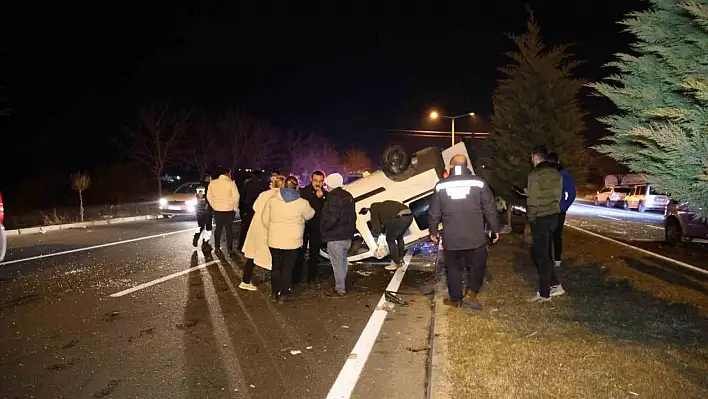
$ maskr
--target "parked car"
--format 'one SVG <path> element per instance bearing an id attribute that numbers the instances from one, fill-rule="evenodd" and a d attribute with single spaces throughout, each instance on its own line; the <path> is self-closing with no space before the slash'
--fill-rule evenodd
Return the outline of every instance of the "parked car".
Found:
<path id="1" fill-rule="evenodd" d="M 633 190 L 629 187 L 617 186 L 610 185 L 603 188 L 602 190 L 598 191 L 594 199 L 594 203 L 596 206 L 600 205 L 604 205 L 609 208 L 614 207 L 618 205 L 624 205 L 626 196 Z"/>
<path id="2" fill-rule="evenodd" d="M 708 221 L 699 217 L 694 213 L 689 210 L 686 203 L 682 203 L 678 201 L 672 200 L 666 207 L 664 223 L 665 229 L 665 238 L 667 242 L 674 245 L 684 241 L 689 241 L 693 239 L 708 239 Z"/>
<path id="3" fill-rule="evenodd" d="M 3 261 L 6 254 L 7 244 L 6 237 L 6 233 L 4 227 L 4 206 L 1 193 L 0 195 L 0 262 Z"/>
<path id="4" fill-rule="evenodd" d="M 376 246 L 376 239 L 370 231 L 370 211 L 363 215 L 359 213 L 362 208 L 369 208 L 373 203 L 389 200 L 394 200 L 404 203 L 411 209 L 414 220 L 404 237 L 405 245 L 409 246 L 429 238 L 428 219 L 428 210 L 435 186 L 442 177 L 452 156 L 458 154 L 463 154 L 470 158 L 464 143 L 459 143 L 443 151 L 438 148 L 432 147 L 416 152 L 412 157 L 399 146 L 393 146 L 386 149 L 382 157 L 382 169 L 353 181 L 343 187 L 353 195 L 357 214 L 357 232 L 352 239 L 352 246 L 349 252 L 348 261 L 353 262 L 372 257 Z M 328 258 L 326 250 L 321 249 L 320 253 L 323 257 Z"/>
<path id="5" fill-rule="evenodd" d="M 659 210 L 664 211 L 670 200 L 668 196 L 664 194 L 656 192 L 656 191 L 651 184 L 643 184 L 639 185 L 635 185 L 630 194 L 625 198 L 624 209 L 635 209 L 640 212 L 644 212 L 647 210 Z"/>
<path id="6" fill-rule="evenodd" d="M 171 194 L 164 197 L 159 200 L 159 207 L 161 214 L 165 217 L 184 215 L 195 215 L 197 201 L 195 197 L 197 187 L 201 186 L 201 183 L 197 182 L 189 182 L 180 186 Z"/>

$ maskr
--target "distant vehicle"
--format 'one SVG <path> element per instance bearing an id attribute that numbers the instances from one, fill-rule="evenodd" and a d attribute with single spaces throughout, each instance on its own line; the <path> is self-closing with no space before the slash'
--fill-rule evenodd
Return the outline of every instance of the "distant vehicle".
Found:
<path id="1" fill-rule="evenodd" d="M 633 190 L 629 187 L 615 186 L 605 186 L 602 190 L 598 191 L 594 199 L 594 203 L 596 206 L 600 205 L 604 205 L 609 208 L 617 206 L 619 204 L 624 205 L 626 196 Z"/>
<path id="2" fill-rule="evenodd" d="M 702 219 L 691 212 L 685 203 L 672 200 L 666 207 L 664 223 L 665 229 L 665 238 L 668 243 L 675 245 L 685 241 L 689 241 L 693 239 L 708 239 L 708 221 Z"/>
<path id="3" fill-rule="evenodd" d="M 651 184 L 643 184 L 634 186 L 631 193 L 625 198 L 624 209 L 635 209 L 640 212 L 644 212 L 647 210 L 659 210 L 664 211 L 670 200 L 668 196 L 664 194 L 656 192 L 656 191 Z"/>
<path id="4" fill-rule="evenodd" d="M 197 202 L 196 197 L 196 189 L 203 184 L 197 182 L 189 182 L 180 186 L 171 194 L 159 199 L 159 207 L 161 214 L 165 217 L 184 215 L 195 215 Z"/>
<path id="5" fill-rule="evenodd" d="M 1 194 L 0 195 L 0 262 L 3 261 L 6 254 L 7 244 L 6 237 L 6 233 L 4 227 L 4 206 Z"/>
<path id="6" fill-rule="evenodd" d="M 452 156 L 458 154 L 463 154 L 470 159 L 464 143 L 459 143 L 443 151 L 438 148 L 430 147 L 417 152 L 411 157 L 399 146 L 387 147 L 382 157 L 383 170 L 377 171 L 353 181 L 342 188 L 354 195 L 357 216 L 357 232 L 352 239 L 352 246 L 348 255 L 348 261 L 353 262 L 372 257 L 376 246 L 376 239 L 371 232 L 370 211 L 363 215 L 359 213 L 362 208 L 369 208 L 373 203 L 389 200 L 399 201 L 409 206 L 415 219 L 403 239 L 407 246 L 429 238 L 428 211 L 435 185 L 442 177 Z M 321 250 L 320 254 L 325 258 L 329 258 L 325 250 Z"/>

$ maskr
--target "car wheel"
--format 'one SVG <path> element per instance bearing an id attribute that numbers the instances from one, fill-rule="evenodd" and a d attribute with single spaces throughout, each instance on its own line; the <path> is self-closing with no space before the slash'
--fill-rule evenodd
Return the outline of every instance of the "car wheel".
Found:
<path id="1" fill-rule="evenodd" d="M 644 202 L 640 201 L 638 205 L 638 211 L 642 213 L 643 213 L 647 210 L 646 209 Z"/>
<path id="2" fill-rule="evenodd" d="M 611 199 L 607 199 L 605 204 L 607 208 L 609 208 L 613 207 L 613 203 L 609 200 Z"/>
<path id="3" fill-rule="evenodd" d="M 381 158 L 382 167 L 384 171 L 393 174 L 399 174 L 405 171 L 408 167 L 410 163 L 410 158 L 407 152 L 399 145 L 390 145 L 384 149 Z"/>
<path id="4" fill-rule="evenodd" d="M 599 201 L 597 197 L 595 197 L 594 200 L 594 204 L 595 206 L 599 206 Z"/>
<path id="5" fill-rule="evenodd" d="M 623 203 L 623 208 L 624 210 L 628 210 L 629 209 L 628 202 L 626 201 L 624 202 Z"/>
<path id="6" fill-rule="evenodd" d="M 672 218 L 668 220 L 665 226 L 665 238 L 666 242 L 672 245 L 679 245 L 682 241 L 682 231 L 681 227 L 679 223 L 676 219 L 672 217 Z"/>

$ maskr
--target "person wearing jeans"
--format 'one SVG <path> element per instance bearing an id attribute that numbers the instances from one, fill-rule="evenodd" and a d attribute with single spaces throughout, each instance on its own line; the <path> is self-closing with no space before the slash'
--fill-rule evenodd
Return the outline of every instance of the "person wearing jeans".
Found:
<path id="1" fill-rule="evenodd" d="M 534 167 L 528 176 L 527 195 L 527 216 L 530 226 L 532 237 L 532 256 L 537 267 L 539 279 L 539 292 L 528 302 L 546 302 L 551 300 L 551 296 L 557 296 L 565 293 L 555 274 L 554 263 L 551 253 L 551 241 L 554 233 L 558 227 L 558 216 L 561 212 L 560 203 L 563 185 L 563 179 L 561 174 L 554 165 L 547 161 L 548 157 L 548 152 L 544 146 L 538 146 L 533 149 L 531 157 Z"/>
<path id="2" fill-rule="evenodd" d="M 326 179 L 327 187 L 331 189 L 322 208 L 320 229 L 322 241 L 327 243 L 327 252 L 331 261 L 335 280 L 335 286 L 333 290 L 327 292 L 327 296 L 340 297 L 346 294 L 346 278 L 348 271 L 347 255 L 351 245 L 352 239 L 356 231 L 356 217 L 355 202 L 353 196 L 342 188 L 344 178 L 338 173 L 332 173 Z"/>
<path id="3" fill-rule="evenodd" d="M 558 216 L 558 224 L 556 229 L 554 230 L 552 243 L 553 245 L 553 256 L 555 267 L 561 267 L 561 261 L 563 241 L 563 230 L 566 217 L 566 213 L 576 198 L 576 186 L 574 180 L 570 174 L 559 162 L 558 154 L 554 152 L 549 154 L 548 161 L 553 164 L 560 173 L 562 177 L 562 192 L 560 202 L 560 212 Z"/>
<path id="4" fill-rule="evenodd" d="M 261 218 L 267 233 L 267 242 L 272 258 L 271 282 L 272 290 L 272 299 L 281 304 L 292 300 L 290 293 L 293 268 L 297 259 L 299 249 L 302 247 L 305 222 L 313 218 L 315 212 L 306 200 L 301 198 L 297 189 L 299 184 L 297 178 L 293 176 L 285 178 L 284 186 L 272 195 L 265 204 Z"/>
<path id="5" fill-rule="evenodd" d="M 403 265 L 402 259 L 405 252 L 405 248 L 404 237 L 413 220 L 412 212 L 407 206 L 400 202 L 391 200 L 381 202 L 372 204 L 370 208 L 371 216 L 371 232 L 375 237 L 383 233 L 385 228 L 386 239 L 392 260 L 391 264 L 386 266 L 386 270 L 395 270 Z"/>
<path id="6" fill-rule="evenodd" d="M 222 229 L 226 229 L 227 249 L 230 254 L 234 254 L 233 247 L 233 224 L 235 217 L 235 212 L 238 208 L 240 198 L 238 189 L 235 183 L 230 177 L 231 172 L 228 168 L 221 172 L 219 178 L 210 182 L 207 192 L 207 199 L 209 203 L 214 211 L 214 217 L 216 228 L 214 232 L 215 244 L 215 250 L 220 251 Z"/>

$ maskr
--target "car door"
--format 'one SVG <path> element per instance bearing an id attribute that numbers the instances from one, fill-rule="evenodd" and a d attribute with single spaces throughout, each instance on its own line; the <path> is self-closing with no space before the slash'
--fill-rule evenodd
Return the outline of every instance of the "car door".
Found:
<path id="1" fill-rule="evenodd" d="M 599 203 L 604 203 L 606 200 L 609 194 L 610 189 L 609 187 L 605 187 L 598 193 L 597 198 Z"/>
<path id="2" fill-rule="evenodd" d="M 635 195 L 637 193 L 638 187 L 634 186 L 630 192 L 629 195 L 627 195 L 625 199 L 627 204 L 627 207 L 632 209 L 636 207 L 635 202 L 636 204 Z"/>

